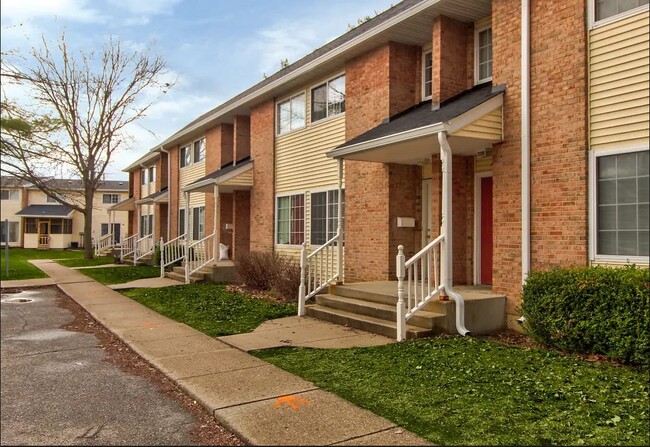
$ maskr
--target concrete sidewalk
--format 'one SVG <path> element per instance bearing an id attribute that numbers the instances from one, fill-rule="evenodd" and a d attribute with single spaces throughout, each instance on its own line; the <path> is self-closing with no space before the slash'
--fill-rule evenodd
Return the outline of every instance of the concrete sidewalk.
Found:
<path id="1" fill-rule="evenodd" d="M 265 445 L 432 445 L 426 441 L 391 422 L 357 406 L 304 380 L 233 347 L 232 339 L 227 343 L 210 337 L 184 324 L 178 323 L 159 314 L 80 273 L 51 261 L 40 260 L 31 262 L 48 274 L 62 291 L 79 303 L 94 317 L 129 345 L 144 358 L 162 371 L 214 414 L 215 418 L 250 444 Z M 299 320 L 307 328 L 315 322 L 308 320 Z M 297 333 L 297 328 L 289 323 L 289 329 Z M 277 327 L 258 331 L 283 329 Z"/>

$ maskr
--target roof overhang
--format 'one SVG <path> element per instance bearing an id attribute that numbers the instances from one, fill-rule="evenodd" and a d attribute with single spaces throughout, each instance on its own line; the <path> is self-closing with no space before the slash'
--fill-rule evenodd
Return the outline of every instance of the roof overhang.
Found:
<path id="1" fill-rule="evenodd" d="M 432 124 L 335 149 L 325 154 L 331 158 L 379 162 L 386 163 L 419 164 L 429 159 L 432 154 L 439 153 L 440 148 L 437 137 L 438 132 L 447 132 L 450 143 L 455 154 L 462 155 L 474 155 L 489 147 L 493 144 L 499 142 L 502 138 L 481 138 L 453 135 L 494 110 L 503 106 L 503 92 L 490 99 L 447 121 Z"/>
<path id="2" fill-rule="evenodd" d="M 120 202 L 109 207 L 108 206 L 108 211 L 130 211 L 135 210 L 135 201 L 133 197 L 129 197 L 129 198 Z"/>
<path id="3" fill-rule="evenodd" d="M 169 194 L 168 190 L 166 190 L 161 192 L 155 193 L 134 202 L 137 205 L 147 204 L 164 203 L 168 203 L 169 199 Z"/>
<path id="4" fill-rule="evenodd" d="M 122 170 L 122 172 L 129 172 L 137 168 L 141 168 L 161 155 L 159 151 L 160 147 L 158 146 L 149 151 L 139 158 L 134 162 Z"/>
<path id="5" fill-rule="evenodd" d="M 29 205 L 15 214 L 19 216 L 27 218 L 63 218 L 68 219 L 72 217 L 74 210 L 64 205 L 42 204 L 32 204 L 34 205 Z"/>
<path id="6" fill-rule="evenodd" d="M 212 178 L 206 178 L 185 186 L 181 188 L 182 192 L 202 192 L 206 193 L 213 192 L 215 186 L 217 186 L 220 192 L 232 192 L 238 190 L 250 190 L 253 185 L 252 172 L 253 162 L 245 162 L 240 167 L 236 167 L 230 171 L 220 176 Z"/>

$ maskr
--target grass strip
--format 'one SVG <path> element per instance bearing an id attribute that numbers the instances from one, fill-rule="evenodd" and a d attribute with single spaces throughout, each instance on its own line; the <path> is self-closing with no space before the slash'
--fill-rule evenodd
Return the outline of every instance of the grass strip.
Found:
<path id="1" fill-rule="evenodd" d="M 102 256 L 100 257 L 96 257 L 91 260 L 82 259 L 63 259 L 56 261 L 60 264 L 67 267 L 77 267 L 94 266 L 112 264 L 116 261 L 113 256 Z"/>
<path id="2" fill-rule="evenodd" d="M 0 253 L 0 279 L 5 280 L 19 280 L 41 278 L 49 277 L 43 271 L 28 262 L 28 260 L 39 259 L 60 259 L 64 258 L 73 259 L 83 259 L 84 254 L 82 250 L 77 251 L 69 250 L 41 250 L 35 249 L 9 248 L 9 275 L 6 275 L 5 254 L 4 247 Z"/>
<path id="3" fill-rule="evenodd" d="M 146 265 L 137 265 L 139 266 L 115 267 L 102 267 L 77 270 L 81 273 L 103 284 L 121 284 L 135 280 L 140 279 L 158 277 L 160 276 L 160 268 Z"/>
<path id="4" fill-rule="evenodd" d="M 241 294 L 228 291 L 224 285 L 204 284 L 191 284 L 153 289 L 131 289 L 122 291 L 123 294 L 152 309 L 176 321 L 184 323 L 206 334 L 214 337 L 249 332 L 266 320 L 295 315 L 297 311 L 297 305 L 293 303 L 289 304 L 275 303 L 261 299 L 252 298 Z"/>
<path id="5" fill-rule="evenodd" d="M 437 444 L 446 445 L 650 445 L 650 432 L 648 416 L 649 391 L 648 370 L 587 362 L 544 350 L 507 347 L 497 343 L 465 337 L 443 337 L 374 347 L 333 350 L 285 348 L 256 351 L 255 355 L 396 423 Z"/>

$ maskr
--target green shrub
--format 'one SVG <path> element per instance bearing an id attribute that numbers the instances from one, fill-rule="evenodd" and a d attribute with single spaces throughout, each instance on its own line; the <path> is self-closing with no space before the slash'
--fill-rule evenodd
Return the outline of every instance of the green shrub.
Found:
<path id="1" fill-rule="evenodd" d="M 650 274 L 648 270 L 631 266 L 622 268 L 591 267 L 570 269 L 557 269 L 545 272 L 534 272 L 528 278 L 523 288 L 521 309 L 526 319 L 524 328 L 532 338 L 539 342 L 568 352 L 588 354 L 603 354 L 626 363 L 650 364 L 650 315 L 649 304 Z"/>
<path id="2" fill-rule="evenodd" d="M 292 301 L 297 299 L 300 282 L 300 268 L 297 262 L 289 256 L 273 252 L 251 252 L 246 254 L 238 256 L 235 262 L 239 282 L 251 288 L 263 291 L 270 291 L 287 301 Z"/>

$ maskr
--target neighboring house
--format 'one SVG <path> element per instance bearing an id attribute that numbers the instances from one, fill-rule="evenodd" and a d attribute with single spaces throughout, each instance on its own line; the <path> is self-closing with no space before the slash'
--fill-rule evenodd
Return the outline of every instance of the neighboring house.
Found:
<path id="1" fill-rule="evenodd" d="M 394 281 L 402 275 L 404 311 L 415 316 L 423 302 L 446 294 L 459 304 L 467 295 L 468 329 L 517 326 L 522 283 L 531 270 L 597 264 L 648 264 L 649 30 L 648 1 L 570 0 L 554 3 L 502 0 L 406 0 L 334 40 L 193 121 L 127 168 L 134 186 L 150 165 L 166 171 L 166 180 L 144 194 L 134 187 L 134 202 L 141 206 L 131 214 L 129 234 L 153 230 L 154 237 L 166 241 L 189 233 L 186 244 L 207 237 L 204 248 L 222 242 L 231 247 L 231 257 L 252 250 L 307 256 L 334 238 L 319 254 L 306 259 L 305 296 L 332 280 L 348 283 Z M 476 304 L 484 298 L 503 303 L 488 312 Z M 463 333 L 463 306 L 457 305 L 455 329 Z M 326 318 L 350 323 L 352 311 L 343 312 Z M 340 222 L 345 235 L 345 253 L 335 237 Z M 167 198 L 157 206 L 156 195 L 164 190 Z M 396 297 L 398 284 L 384 284 Z M 325 318 L 324 308 L 315 313 Z"/>
<path id="2" fill-rule="evenodd" d="M 9 219 L 10 233 L 9 241 L 10 246 L 46 249 L 63 249 L 83 245 L 84 218 L 83 214 L 57 202 L 56 198 L 50 197 L 32 185 L 9 176 L 2 176 L 1 204 L 2 212 L 2 241 L 5 241 L 4 224 L 5 219 Z M 93 211 L 93 239 L 111 233 L 118 242 L 126 229 L 128 214 L 124 212 L 108 213 L 109 208 L 125 199 L 128 191 L 128 181 L 103 181 L 95 195 Z M 82 198 L 81 180 L 52 179 L 48 181 L 51 187 L 66 197 Z"/>

